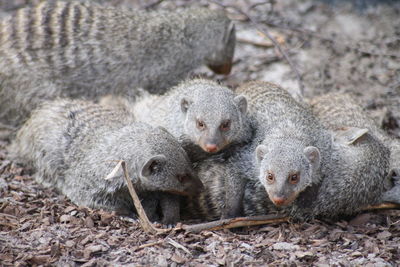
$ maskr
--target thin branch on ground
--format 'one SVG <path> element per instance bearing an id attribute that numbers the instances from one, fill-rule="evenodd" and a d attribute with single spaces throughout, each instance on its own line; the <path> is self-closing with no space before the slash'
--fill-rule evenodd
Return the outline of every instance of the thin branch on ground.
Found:
<path id="1" fill-rule="evenodd" d="M 163 238 L 162 240 L 159 240 L 155 242 L 148 243 L 138 246 L 135 248 L 134 247 L 134 251 L 148 247 L 159 245 L 164 243 L 165 242 Z"/>
<path id="2" fill-rule="evenodd" d="M 182 225 L 182 229 L 186 231 L 195 233 L 207 230 L 211 231 L 214 230 L 228 229 L 248 226 L 252 226 L 268 224 L 277 223 L 288 222 L 290 218 L 286 216 L 272 215 L 264 215 L 262 216 L 242 217 L 227 219 L 223 219 L 215 221 L 210 222 L 191 225 Z"/>
<path id="3" fill-rule="evenodd" d="M 135 206 L 137 213 L 138 213 L 139 221 L 144 231 L 151 234 L 156 234 L 165 233 L 171 231 L 168 229 L 164 229 L 156 228 L 149 220 L 146 214 L 138 196 L 135 190 L 131 180 L 129 176 L 126 164 L 126 162 L 122 160 L 119 160 L 115 168 L 113 170 L 109 175 L 107 175 L 106 179 L 111 179 L 119 169 L 121 166 L 124 174 L 124 178 Z"/>
<path id="4" fill-rule="evenodd" d="M 362 209 L 365 211 L 370 211 L 386 209 L 400 209 L 400 204 L 392 203 L 383 203 L 381 204 L 375 205 L 371 205 L 364 208 Z"/>
<path id="5" fill-rule="evenodd" d="M 166 241 L 173 246 L 178 249 L 180 249 L 187 253 L 187 254 L 192 255 L 192 253 L 184 246 L 180 244 L 171 238 L 169 236 Z"/>

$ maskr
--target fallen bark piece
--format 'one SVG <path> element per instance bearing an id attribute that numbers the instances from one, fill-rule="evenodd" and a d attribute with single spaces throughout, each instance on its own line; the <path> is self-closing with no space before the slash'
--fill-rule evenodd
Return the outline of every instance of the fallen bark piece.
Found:
<path id="1" fill-rule="evenodd" d="M 159 245 L 164 243 L 165 242 L 163 239 L 155 242 L 147 243 L 136 247 L 136 249 L 135 247 L 133 251 L 138 251 L 136 250 L 142 249 L 148 247 Z"/>
<path id="2" fill-rule="evenodd" d="M 187 254 L 191 255 L 191 252 L 185 247 L 174 240 L 168 237 L 167 240 L 167 242 L 175 247 L 175 248 L 180 249 L 187 253 Z"/>

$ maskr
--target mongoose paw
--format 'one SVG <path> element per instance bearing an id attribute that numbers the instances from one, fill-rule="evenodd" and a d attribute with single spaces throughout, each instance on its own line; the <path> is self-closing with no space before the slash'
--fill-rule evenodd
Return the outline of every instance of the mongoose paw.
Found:
<path id="1" fill-rule="evenodd" d="M 179 220 L 178 218 L 163 218 L 162 223 L 164 225 L 168 227 L 166 228 L 173 228 Z"/>

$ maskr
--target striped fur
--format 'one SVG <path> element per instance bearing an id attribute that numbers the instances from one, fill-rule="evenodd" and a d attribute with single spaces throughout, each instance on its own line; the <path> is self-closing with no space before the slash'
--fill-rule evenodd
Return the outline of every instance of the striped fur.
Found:
<path id="1" fill-rule="evenodd" d="M 11 125 L 19 125 L 40 102 L 61 97 L 86 98 L 94 99 L 110 93 L 126 96 L 134 96 L 138 93 L 134 88 L 141 87 L 154 93 L 160 93 L 179 82 L 194 68 L 204 63 L 211 66 L 231 64 L 235 40 L 233 24 L 221 11 L 214 11 L 203 8 L 193 8 L 169 12 L 165 11 L 145 12 L 98 5 L 94 2 L 64 1 L 46 0 L 36 5 L 20 9 L 14 14 L 3 18 L 0 23 L 0 122 Z"/>

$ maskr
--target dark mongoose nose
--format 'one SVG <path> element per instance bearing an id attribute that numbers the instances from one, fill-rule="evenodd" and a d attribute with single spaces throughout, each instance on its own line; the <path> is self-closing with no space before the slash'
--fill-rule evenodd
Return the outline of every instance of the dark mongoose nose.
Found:
<path id="1" fill-rule="evenodd" d="M 216 144 L 206 144 L 205 147 L 206 151 L 210 153 L 212 153 L 217 152 L 218 148 Z"/>

